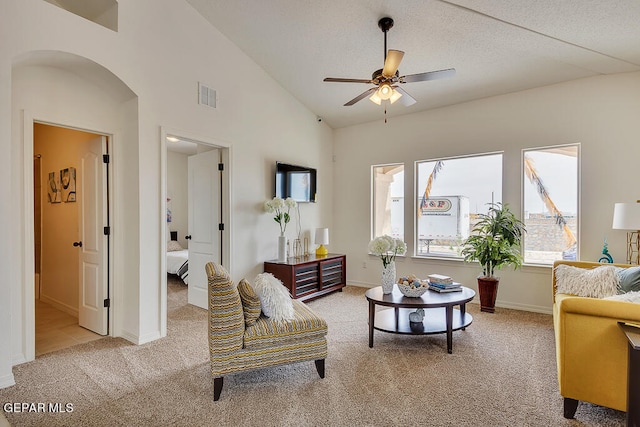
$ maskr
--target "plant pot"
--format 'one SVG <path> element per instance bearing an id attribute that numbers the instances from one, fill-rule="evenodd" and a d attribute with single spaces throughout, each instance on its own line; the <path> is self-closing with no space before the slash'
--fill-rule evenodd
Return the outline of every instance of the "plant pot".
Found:
<path id="1" fill-rule="evenodd" d="M 481 309 L 482 313 L 483 312 L 495 313 L 495 303 L 498 289 L 499 279 L 495 277 L 478 277 L 477 280 L 480 297 Z"/>

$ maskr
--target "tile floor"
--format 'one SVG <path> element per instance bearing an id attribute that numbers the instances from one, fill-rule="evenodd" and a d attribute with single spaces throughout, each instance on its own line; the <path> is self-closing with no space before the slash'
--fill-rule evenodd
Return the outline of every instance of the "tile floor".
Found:
<path id="1" fill-rule="evenodd" d="M 77 318 L 62 311 L 40 300 L 36 300 L 35 305 L 36 322 L 35 347 L 35 351 L 36 357 L 40 355 L 72 346 L 102 338 L 103 337 L 79 326 Z"/>

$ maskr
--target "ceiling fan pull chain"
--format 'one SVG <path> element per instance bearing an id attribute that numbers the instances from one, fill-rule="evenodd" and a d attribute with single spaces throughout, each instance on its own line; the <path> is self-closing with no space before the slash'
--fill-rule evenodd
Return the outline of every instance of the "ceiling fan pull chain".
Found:
<path id="1" fill-rule="evenodd" d="M 384 122 L 386 125 L 387 121 L 387 111 L 386 104 L 385 102 L 384 113 Z"/>

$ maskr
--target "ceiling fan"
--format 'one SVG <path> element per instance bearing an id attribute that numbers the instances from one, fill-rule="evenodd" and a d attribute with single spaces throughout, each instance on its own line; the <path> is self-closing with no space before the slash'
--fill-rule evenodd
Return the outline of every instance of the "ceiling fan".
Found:
<path id="1" fill-rule="evenodd" d="M 455 76 L 455 69 L 453 68 L 407 75 L 399 76 L 398 68 L 404 55 L 403 51 L 387 49 L 387 31 L 392 28 L 394 23 L 393 19 L 389 17 L 384 17 L 379 20 L 378 25 L 384 34 L 384 48 L 385 56 L 384 67 L 373 72 L 371 79 L 334 78 L 328 77 L 322 81 L 329 82 L 360 83 L 372 84 L 375 85 L 346 103 L 343 106 L 351 106 L 368 96 L 371 101 L 379 105 L 384 101 L 388 100 L 392 104 L 399 100 L 404 106 L 411 106 L 417 101 L 402 88 L 398 84 L 408 83 L 432 80 Z"/>

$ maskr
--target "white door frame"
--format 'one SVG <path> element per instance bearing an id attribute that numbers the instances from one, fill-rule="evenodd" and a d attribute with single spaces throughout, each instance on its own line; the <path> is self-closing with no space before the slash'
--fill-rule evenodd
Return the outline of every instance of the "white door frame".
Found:
<path id="1" fill-rule="evenodd" d="M 222 173 L 222 192 L 221 196 L 222 210 L 222 216 L 221 221 L 224 225 L 224 231 L 221 238 L 222 246 L 221 253 L 223 265 L 228 271 L 232 271 L 231 249 L 232 221 L 230 213 L 232 187 L 230 170 L 232 146 L 226 142 L 185 131 L 161 126 L 161 180 L 160 231 L 161 240 L 160 249 L 160 267 L 161 287 L 160 292 L 161 334 L 163 338 L 167 333 L 167 280 L 166 247 L 168 239 L 166 221 L 167 199 L 167 137 L 171 136 L 199 144 L 211 146 L 220 149 L 221 159 L 224 166 Z"/>
<path id="2" fill-rule="evenodd" d="M 114 139 L 113 135 L 105 132 L 58 122 L 59 121 L 40 118 L 36 119 L 30 111 L 22 110 L 23 126 L 23 211 L 24 225 L 23 234 L 23 260 L 22 307 L 23 335 L 21 352 L 25 360 L 14 360 L 13 364 L 35 360 L 35 282 L 34 265 L 35 259 L 34 255 L 35 247 L 34 224 L 34 188 L 33 173 L 34 123 L 41 123 L 58 127 L 67 128 L 107 136 L 110 144 L 109 154 L 113 159 Z M 113 219 L 113 186 L 109 187 L 109 214 Z M 109 318 L 109 335 L 112 335 L 113 327 L 114 312 L 112 308 Z M 108 257 L 113 261 L 113 241 L 111 241 Z M 109 277 L 113 277 L 113 262 L 108 265 Z M 113 302 L 113 286 L 109 286 L 109 297 Z M 109 175 L 113 177 L 112 163 L 108 163 Z"/>

